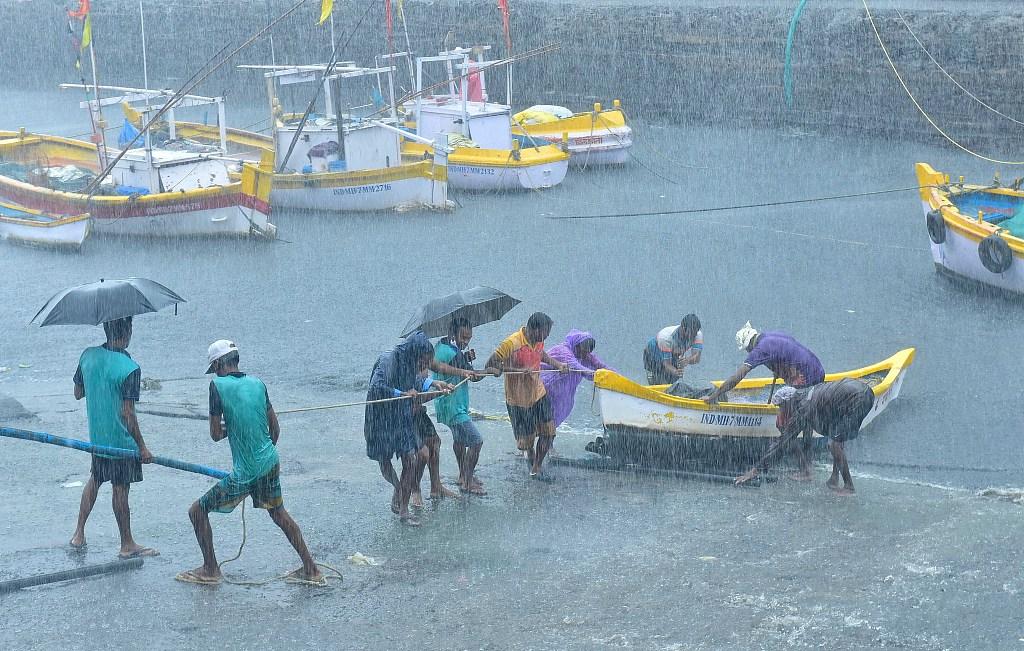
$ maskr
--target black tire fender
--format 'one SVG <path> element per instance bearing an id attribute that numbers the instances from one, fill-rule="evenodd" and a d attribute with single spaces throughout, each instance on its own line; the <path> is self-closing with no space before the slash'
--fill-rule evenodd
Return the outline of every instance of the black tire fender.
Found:
<path id="1" fill-rule="evenodd" d="M 978 252 L 979 256 L 984 267 L 993 273 L 1001 274 L 1009 269 L 1013 261 L 1013 254 L 1007 242 L 996 233 L 985 238 L 979 243 Z"/>
<path id="2" fill-rule="evenodd" d="M 944 220 L 940 209 L 936 209 L 928 212 L 926 216 L 926 224 L 930 240 L 936 244 L 941 244 L 945 242 L 946 238 L 946 229 Z"/>

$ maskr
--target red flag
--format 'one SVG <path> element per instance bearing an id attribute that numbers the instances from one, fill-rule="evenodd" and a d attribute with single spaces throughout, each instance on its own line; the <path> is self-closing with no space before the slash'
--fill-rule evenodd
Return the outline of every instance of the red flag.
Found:
<path id="1" fill-rule="evenodd" d="M 68 10 L 67 14 L 71 18 L 82 20 L 87 16 L 90 10 L 90 0 L 79 0 L 79 7 L 75 10 Z"/>
<path id="2" fill-rule="evenodd" d="M 508 0 L 498 0 L 498 6 L 501 12 L 502 17 L 503 29 L 506 46 L 508 53 L 511 53 L 512 45 L 510 35 L 510 12 L 508 2 Z"/>
<path id="3" fill-rule="evenodd" d="M 393 20 L 391 0 L 384 0 L 385 10 L 385 18 L 386 30 L 389 52 L 390 53 L 394 53 L 393 38 Z"/>

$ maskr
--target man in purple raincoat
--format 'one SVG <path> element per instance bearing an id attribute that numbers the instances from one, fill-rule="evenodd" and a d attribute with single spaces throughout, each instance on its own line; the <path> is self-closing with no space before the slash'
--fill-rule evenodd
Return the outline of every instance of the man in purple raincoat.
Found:
<path id="1" fill-rule="evenodd" d="M 594 373 L 597 369 L 608 368 L 593 352 L 596 346 L 595 338 L 588 332 L 572 329 L 567 335 L 565 341 L 549 349 L 548 354 L 551 358 L 568 365 L 570 372 L 565 374 L 555 373 L 543 373 L 542 379 L 551 403 L 553 418 L 556 427 L 560 426 L 567 418 L 573 409 L 577 387 L 584 378 L 593 379 Z M 551 367 L 544 365 L 545 371 Z"/>

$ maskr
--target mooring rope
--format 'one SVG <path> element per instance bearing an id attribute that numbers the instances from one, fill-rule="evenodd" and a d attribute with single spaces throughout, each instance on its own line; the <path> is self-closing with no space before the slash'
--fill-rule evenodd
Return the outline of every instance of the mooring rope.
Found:
<path id="1" fill-rule="evenodd" d="M 921 105 L 915 97 L 897 68 L 882 38 L 866 0 L 861 0 L 874 33 L 886 59 L 900 84 L 917 109 L 925 118 L 934 129 L 952 144 L 961 150 L 979 159 L 998 164 L 1019 166 L 1024 165 L 1024 161 L 1010 161 L 998 159 L 981 154 L 970 149 L 953 138 L 942 129 Z"/>
<path id="2" fill-rule="evenodd" d="M 935 58 L 918 37 L 911 27 L 900 10 L 894 7 L 893 9 L 912 37 L 932 62 L 948 79 L 968 96 L 990 111 L 1014 123 L 1024 126 L 1023 122 L 1001 112 L 988 104 L 975 95 L 955 79 Z"/>

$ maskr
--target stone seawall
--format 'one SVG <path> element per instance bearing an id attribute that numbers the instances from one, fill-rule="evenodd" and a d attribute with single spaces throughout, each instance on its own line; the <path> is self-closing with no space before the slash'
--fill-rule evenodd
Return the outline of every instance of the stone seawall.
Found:
<path id="1" fill-rule="evenodd" d="M 633 115 L 644 119 L 718 125 L 788 126 L 823 132 L 840 130 L 918 138 L 937 137 L 903 92 L 886 62 L 859 1 L 807 3 L 794 43 L 794 105 L 788 109 L 783 98 L 784 50 L 789 21 L 796 3 L 771 2 L 693 3 L 687 0 L 630 4 L 513 0 L 513 36 L 517 52 L 556 42 L 562 47 L 556 54 L 524 60 L 515 67 L 515 104 L 554 103 L 580 109 L 618 97 Z M 1024 2 L 939 2 L 903 13 L 921 40 L 958 81 L 999 111 L 1024 122 Z M 177 88 L 226 43 L 237 44 L 294 3 L 285 0 L 145 1 L 150 77 L 154 85 Z M 878 26 L 914 94 L 942 127 L 969 145 L 996 147 L 996 153 L 1024 159 L 1024 128 L 990 112 L 966 96 L 938 71 L 886 2 L 874 9 Z M 5 37 L 0 43 L 0 86 L 45 87 L 76 76 L 63 3 L 53 0 L 0 0 Z M 411 46 L 416 53 L 437 53 L 449 33 L 453 44 L 493 43 L 495 54 L 503 54 L 500 20 L 494 0 L 405 0 Z M 142 71 L 137 0 L 93 0 L 93 24 L 102 82 L 119 85 L 141 84 Z M 327 59 L 331 33 L 314 25 L 320 2 L 312 0 L 274 30 L 274 58 L 279 62 L 300 63 Z M 366 13 L 342 57 L 367 65 L 385 46 L 382 2 L 336 1 L 335 33 L 339 44 Z M 263 87 L 255 75 L 224 66 L 200 90 L 206 93 L 234 92 L 233 102 L 257 100 Z M 233 63 L 269 63 L 272 54 L 266 38 L 236 57 Z M 495 96 L 503 96 L 501 78 L 488 79 Z M 404 36 L 396 23 L 396 41 L 404 50 Z"/>

